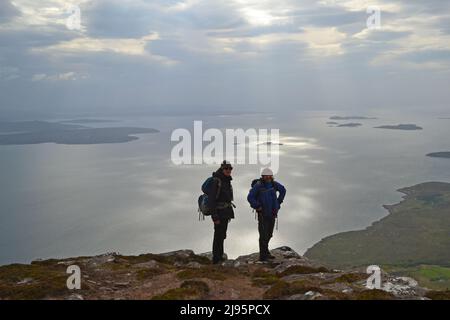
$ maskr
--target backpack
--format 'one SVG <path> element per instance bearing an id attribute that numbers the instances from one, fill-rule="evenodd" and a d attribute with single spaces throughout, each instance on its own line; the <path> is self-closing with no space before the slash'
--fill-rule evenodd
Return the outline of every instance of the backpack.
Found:
<path id="1" fill-rule="evenodd" d="M 263 178 L 257 178 L 259 179 L 254 179 L 251 184 L 251 188 L 253 188 L 256 184 L 260 182 L 260 183 L 264 184 L 264 183 L 262 179 Z M 275 192 L 280 191 L 277 188 L 277 183 L 276 185 L 275 180 L 273 180 L 272 183 L 273 187 L 275 191 Z M 258 188 L 258 194 L 260 190 Z"/>
<path id="2" fill-rule="evenodd" d="M 217 181 L 218 185 L 218 189 L 216 195 L 216 199 L 218 198 L 221 190 L 221 181 L 219 178 L 211 176 L 207 178 L 204 182 L 201 187 L 203 194 L 199 196 L 198 201 L 198 205 L 199 219 L 200 221 L 200 215 L 202 214 L 204 220 L 204 216 L 210 216 L 212 212 L 208 204 L 209 195 L 211 194 L 213 190 L 212 189 L 214 185 L 214 181 Z"/>
<path id="3" fill-rule="evenodd" d="M 251 188 L 252 188 L 258 183 L 260 183 L 264 185 L 262 178 L 257 178 L 259 179 L 254 179 L 251 184 Z M 273 180 L 272 183 L 273 187 L 276 193 L 277 191 L 278 193 L 277 183 L 276 185 L 275 180 Z M 267 189 L 263 190 L 263 191 L 259 189 L 258 188 L 256 197 L 257 196 L 259 195 L 259 192 L 264 192 L 268 191 Z M 278 230 L 278 216 L 276 219 L 276 230 Z M 255 210 L 253 208 L 253 212 L 255 212 L 255 221 L 257 218 L 257 214 Z"/>

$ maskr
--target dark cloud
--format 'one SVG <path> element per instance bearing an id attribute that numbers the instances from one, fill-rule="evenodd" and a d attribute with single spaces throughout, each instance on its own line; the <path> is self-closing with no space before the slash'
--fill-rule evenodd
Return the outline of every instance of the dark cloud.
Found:
<path id="1" fill-rule="evenodd" d="M 20 15 L 20 11 L 8 0 L 0 0 L 0 23 L 2 23 L 6 22 L 10 20 L 14 17 Z"/>
<path id="2" fill-rule="evenodd" d="M 156 21 L 161 18 L 155 10 L 139 1 L 135 4 L 129 2 L 100 0 L 87 5 L 82 8 L 83 22 L 85 24 L 88 35 L 93 37 L 120 38 L 138 38 L 150 33 L 151 29 L 157 25 Z"/>
<path id="3" fill-rule="evenodd" d="M 364 27 L 367 17 L 366 12 L 362 11 L 348 11 L 340 7 L 333 7 L 329 6 L 327 7 L 317 8 L 310 10 L 304 10 L 295 15 L 295 19 L 294 21 L 300 25 L 308 25 L 328 27 L 340 27 L 351 24 L 357 24 Z"/>
<path id="4" fill-rule="evenodd" d="M 180 13 L 179 15 L 182 20 L 195 28 L 210 30 L 211 29 L 232 29 L 245 26 L 246 24 L 245 20 L 236 12 L 235 8 L 226 2 L 213 3 L 215 2 L 203 1 L 191 9 Z"/>

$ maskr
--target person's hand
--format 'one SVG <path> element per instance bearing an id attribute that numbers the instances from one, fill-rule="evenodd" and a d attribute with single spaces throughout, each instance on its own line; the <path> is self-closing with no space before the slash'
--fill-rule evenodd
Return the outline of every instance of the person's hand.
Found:
<path id="1" fill-rule="evenodd" d="M 261 207 L 260 207 L 255 210 L 259 213 L 260 212 L 262 212 L 263 208 Z"/>
<path id="2" fill-rule="evenodd" d="M 213 220 L 214 224 L 218 225 L 219 223 L 220 225 L 220 220 Z"/>

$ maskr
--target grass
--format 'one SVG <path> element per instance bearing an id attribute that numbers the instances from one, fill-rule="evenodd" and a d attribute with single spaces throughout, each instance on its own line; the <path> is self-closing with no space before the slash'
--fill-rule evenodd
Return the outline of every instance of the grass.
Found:
<path id="1" fill-rule="evenodd" d="M 191 280 L 183 282 L 179 288 L 171 289 L 161 295 L 157 295 L 152 298 L 152 300 L 186 300 L 201 299 L 205 299 L 210 290 L 208 286 L 205 282 L 201 281 L 195 281 Z"/>
<path id="2" fill-rule="evenodd" d="M 347 273 L 337 277 L 334 281 L 334 282 L 343 283 L 352 283 L 364 280 L 368 278 L 368 276 L 367 274 L 359 273 Z"/>
<path id="3" fill-rule="evenodd" d="M 309 291 L 318 292 L 327 298 L 325 299 L 336 300 L 390 300 L 395 299 L 395 296 L 382 290 L 376 290 L 378 289 L 370 290 L 356 291 L 348 294 L 329 289 L 321 288 L 320 284 L 305 279 L 292 282 L 291 283 L 281 280 L 277 282 L 264 293 L 263 298 L 266 299 L 282 299 L 297 294 L 304 294 Z"/>
<path id="4" fill-rule="evenodd" d="M 279 276 L 271 272 L 259 269 L 255 271 L 254 271 L 252 275 L 252 282 L 254 285 L 261 286 L 265 286 L 272 285 L 279 281 Z"/>
<path id="5" fill-rule="evenodd" d="M 303 294 L 309 291 L 313 291 L 320 292 L 319 287 L 313 283 L 307 280 L 303 280 L 295 281 L 291 283 L 281 280 L 279 280 L 271 287 L 264 293 L 263 298 L 272 300 L 273 299 L 278 299 L 296 294 Z"/>
<path id="6" fill-rule="evenodd" d="M 292 266 L 288 268 L 284 271 L 280 273 L 281 277 L 286 276 L 294 274 L 304 274 L 323 273 L 327 273 L 331 272 L 331 271 L 324 267 L 312 267 L 308 266 L 296 265 L 297 266 Z"/>
<path id="7" fill-rule="evenodd" d="M 193 262 L 197 262 L 201 264 L 206 265 L 211 263 L 207 257 L 191 254 L 187 257 L 173 256 L 168 256 L 153 254 L 143 254 L 136 256 L 125 256 L 119 255 L 118 258 L 125 260 L 132 264 L 144 263 L 149 261 L 154 260 L 160 263 L 172 265 L 176 262 L 186 263 Z"/>
<path id="8" fill-rule="evenodd" d="M 434 290 L 450 290 L 450 268 L 448 267 L 432 265 L 422 265 L 410 267 L 400 266 L 390 266 L 383 266 L 383 269 L 389 272 L 394 274 L 406 276 L 411 277 L 418 281 L 419 285 Z"/>
<path id="9" fill-rule="evenodd" d="M 226 270 L 223 268 L 210 266 L 206 266 L 201 268 L 195 269 L 186 269 L 181 271 L 177 273 L 177 277 L 182 280 L 200 278 L 204 278 L 214 280 L 224 280 L 227 278 L 226 274 L 231 275 L 237 272 L 234 270 Z"/>
<path id="10" fill-rule="evenodd" d="M 154 277 L 165 273 L 166 272 L 164 269 L 158 268 L 152 268 L 148 269 L 142 269 L 137 271 L 136 274 L 136 279 L 140 281 L 144 280 L 148 280 L 154 278 Z"/>
<path id="11" fill-rule="evenodd" d="M 417 270 L 410 272 L 411 277 L 415 278 L 419 283 L 425 287 L 436 290 L 450 290 L 450 267 L 432 266 L 427 266 L 423 265 L 419 266 Z"/>
<path id="12" fill-rule="evenodd" d="M 66 281 L 68 276 L 64 266 L 52 266 L 50 264 L 34 264 L 30 265 L 14 264 L 0 267 L 0 299 L 24 300 L 43 299 L 49 296 L 54 297 L 60 296 L 69 292 L 66 285 Z M 23 284 L 17 284 L 21 281 L 28 278 L 30 282 Z"/>

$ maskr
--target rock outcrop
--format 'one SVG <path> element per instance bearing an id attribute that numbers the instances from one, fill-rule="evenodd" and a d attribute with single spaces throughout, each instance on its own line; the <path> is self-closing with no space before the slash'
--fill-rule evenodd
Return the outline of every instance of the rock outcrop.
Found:
<path id="1" fill-rule="evenodd" d="M 207 254 L 197 255 L 192 250 L 183 250 L 159 254 L 144 254 L 137 256 L 124 256 L 115 252 L 93 257 L 82 257 L 58 260 L 56 259 L 35 261 L 28 265 L 16 264 L 0 267 L 0 299 L 74 299 L 78 300 L 99 299 L 277 299 L 300 300 L 335 299 L 410 299 L 449 298 L 448 292 L 432 292 L 420 287 L 414 279 L 382 274 L 382 290 L 365 288 L 368 275 L 362 270 L 331 270 L 298 254 L 290 248 L 285 246 L 270 251 L 276 258 L 266 263 L 259 262 L 257 253 L 226 260 L 222 265 L 212 265 Z M 69 290 L 65 284 L 70 275 L 66 273 L 67 266 L 76 265 L 81 269 L 81 290 Z"/>

